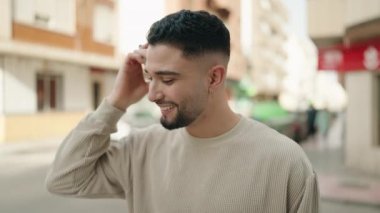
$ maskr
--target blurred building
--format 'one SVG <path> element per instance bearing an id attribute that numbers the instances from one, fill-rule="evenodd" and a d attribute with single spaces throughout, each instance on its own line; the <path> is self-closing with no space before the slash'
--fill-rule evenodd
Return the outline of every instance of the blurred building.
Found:
<path id="1" fill-rule="evenodd" d="M 100 103 L 104 95 L 111 89 L 118 65 L 115 52 L 116 33 L 115 24 L 117 3 L 112 0 L 48 0 L 0 0 L 0 138 L 0 142 L 38 139 L 65 135 L 78 121 L 86 111 L 93 109 Z"/>
<path id="2" fill-rule="evenodd" d="M 289 15 L 282 1 L 278 0 L 259 0 L 255 1 L 245 1 L 250 9 L 251 7 L 252 26 L 251 28 L 252 32 L 247 32 L 252 35 L 252 40 L 249 45 L 250 47 L 248 54 L 250 61 L 251 72 L 250 74 L 257 89 L 258 94 L 268 97 L 274 97 L 278 96 L 282 89 L 283 80 L 287 73 L 286 66 L 288 55 L 285 47 L 289 36 L 286 28 L 288 23 Z"/>
<path id="3" fill-rule="evenodd" d="M 305 112 L 310 108 L 310 104 L 315 102 L 317 94 L 316 86 L 317 62 L 317 50 L 311 39 L 305 36 L 300 36 L 291 32 L 289 33 L 286 47 L 287 53 L 287 74 L 284 76 L 282 84 L 282 89 L 279 96 L 279 102 L 284 109 L 294 112 Z"/>
<path id="4" fill-rule="evenodd" d="M 346 117 L 345 142 L 345 161 L 348 166 L 373 173 L 380 174 L 380 71 L 380 1 L 376 0 L 337 0 L 333 1 L 327 0 L 320 0 L 316 1 L 308 1 L 309 21 L 309 32 L 313 40 L 318 47 L 319 51 L 318 64 L 320 70 L 334 70 L 339 74 L 340 80 L 344 86 L 347 92 L 349 100 L 347 107 Z"/>
<path id="5" fill-rule="evenodd" d="M 216 15 L 224 21 L 230 32 L 231 40 L 231 54 L 229 66 L 227 74 L 227 79 L 238 81 L 243 77 L 247 70 L 247 60 L 243 55 L 240 41 L 241 31 L 241 24 L 240 20 L 241 8 L 241 4 L 240 0 L 235 1 L 221 0 L 165 0 L 166 10 L 167 13 L 172 13 L 177 11 L 181 9 L 198 10 L 206 10 Z"/>

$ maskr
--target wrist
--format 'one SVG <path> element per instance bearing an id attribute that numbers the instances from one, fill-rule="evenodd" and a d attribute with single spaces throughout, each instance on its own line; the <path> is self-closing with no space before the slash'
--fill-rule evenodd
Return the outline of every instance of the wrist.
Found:
<path id="1" fill-rule="evenodd" d="M 118 122 L 125 112 L 124 110 L 121 110 L 108 103 L 109 102 L 105 99 L 93 113 L 92 115 L 93 115 L 96 120 L 101 121 L 107 124 L 107 126 L 112 127 L 112 128 L 115 127 L 117 122 Z"/>
<path id="2" fill-rule="evenodd" d="M 127 107 L 129 107 L 129 104 L 124 101 L 120 101 L 122 100 L 116 98 L 112 96 L 107 96 L 106 99 L 107 103 L 120 110 L 125 111 L 126 111 Z"/>

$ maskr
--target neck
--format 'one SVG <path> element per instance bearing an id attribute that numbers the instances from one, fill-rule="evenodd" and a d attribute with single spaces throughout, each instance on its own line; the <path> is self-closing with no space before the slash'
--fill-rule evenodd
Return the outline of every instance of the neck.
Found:
<path id="1" fill-rule="evenodd" d="M 191 136 L 202 138 L 206 138 L 215 137 L 224 133 L 228 131 L 234 127 L 238 123 L 240 119 L 238 115 L 233 112 L 230 108 L 227 101 L 224 99 L 215 104 L 208 108 L 192 123 L 185 128 Z"/>

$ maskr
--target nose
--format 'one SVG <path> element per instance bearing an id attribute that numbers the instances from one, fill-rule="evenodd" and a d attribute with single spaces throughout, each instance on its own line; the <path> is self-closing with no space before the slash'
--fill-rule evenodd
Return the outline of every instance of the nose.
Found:
<path id="1" fill-rule="evenodd" d="M 149 84 L 148 99 L 152 102 L 157 102 L 157 101 L 162 99 L 163 98 L 163 94 L 161 90 L 159 89 L 157 84 L 153 81 L 152 80 Z"/>

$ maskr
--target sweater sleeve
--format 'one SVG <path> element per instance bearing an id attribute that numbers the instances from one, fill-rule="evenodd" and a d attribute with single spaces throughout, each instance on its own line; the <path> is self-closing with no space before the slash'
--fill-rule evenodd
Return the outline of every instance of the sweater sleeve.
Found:
<path id="1" fill-rule="evenodd" d="M 299 206 L 296 212 L 299 213 L 318 213 L 319 211 L 319 194 L 317 178 L 317 177 L 315 173 L 314 174 L 306 179 L 305 187 L 302 195 L 300 198 L 299 202 Z"/>
<path id="2" fill-rule="evenodd" d="M 288 199 L 290 210 L 287 212 L 294 213 L 319 213 L 319 193 L 317 177 L 316 173 L 313 171 L 309 162 L 306 158 L 301 158 L 296 161 L 293 166 L 290 173 L 290 177 L 288 182 L 289 192 L 289 201 Z"/>
<path id="3" fill-rule="evenodd" d="M 124 112 L 113 107 L 104 100 L 96 111 L 91 113 L 80 122 L 68 135 L 58 149 L 55 159 L 48 173 L 46 180 L 46 187 L 51 193 L 63 195 L 79 197 L 98 198 L 113 197 L 124 198 L 125 194 L 129 189 L 128 171 L 129 165 L 129 147 L 128 137 L 124 143 L 110 142 L 110 134 L 116 131 L 116 124 Z"/>

